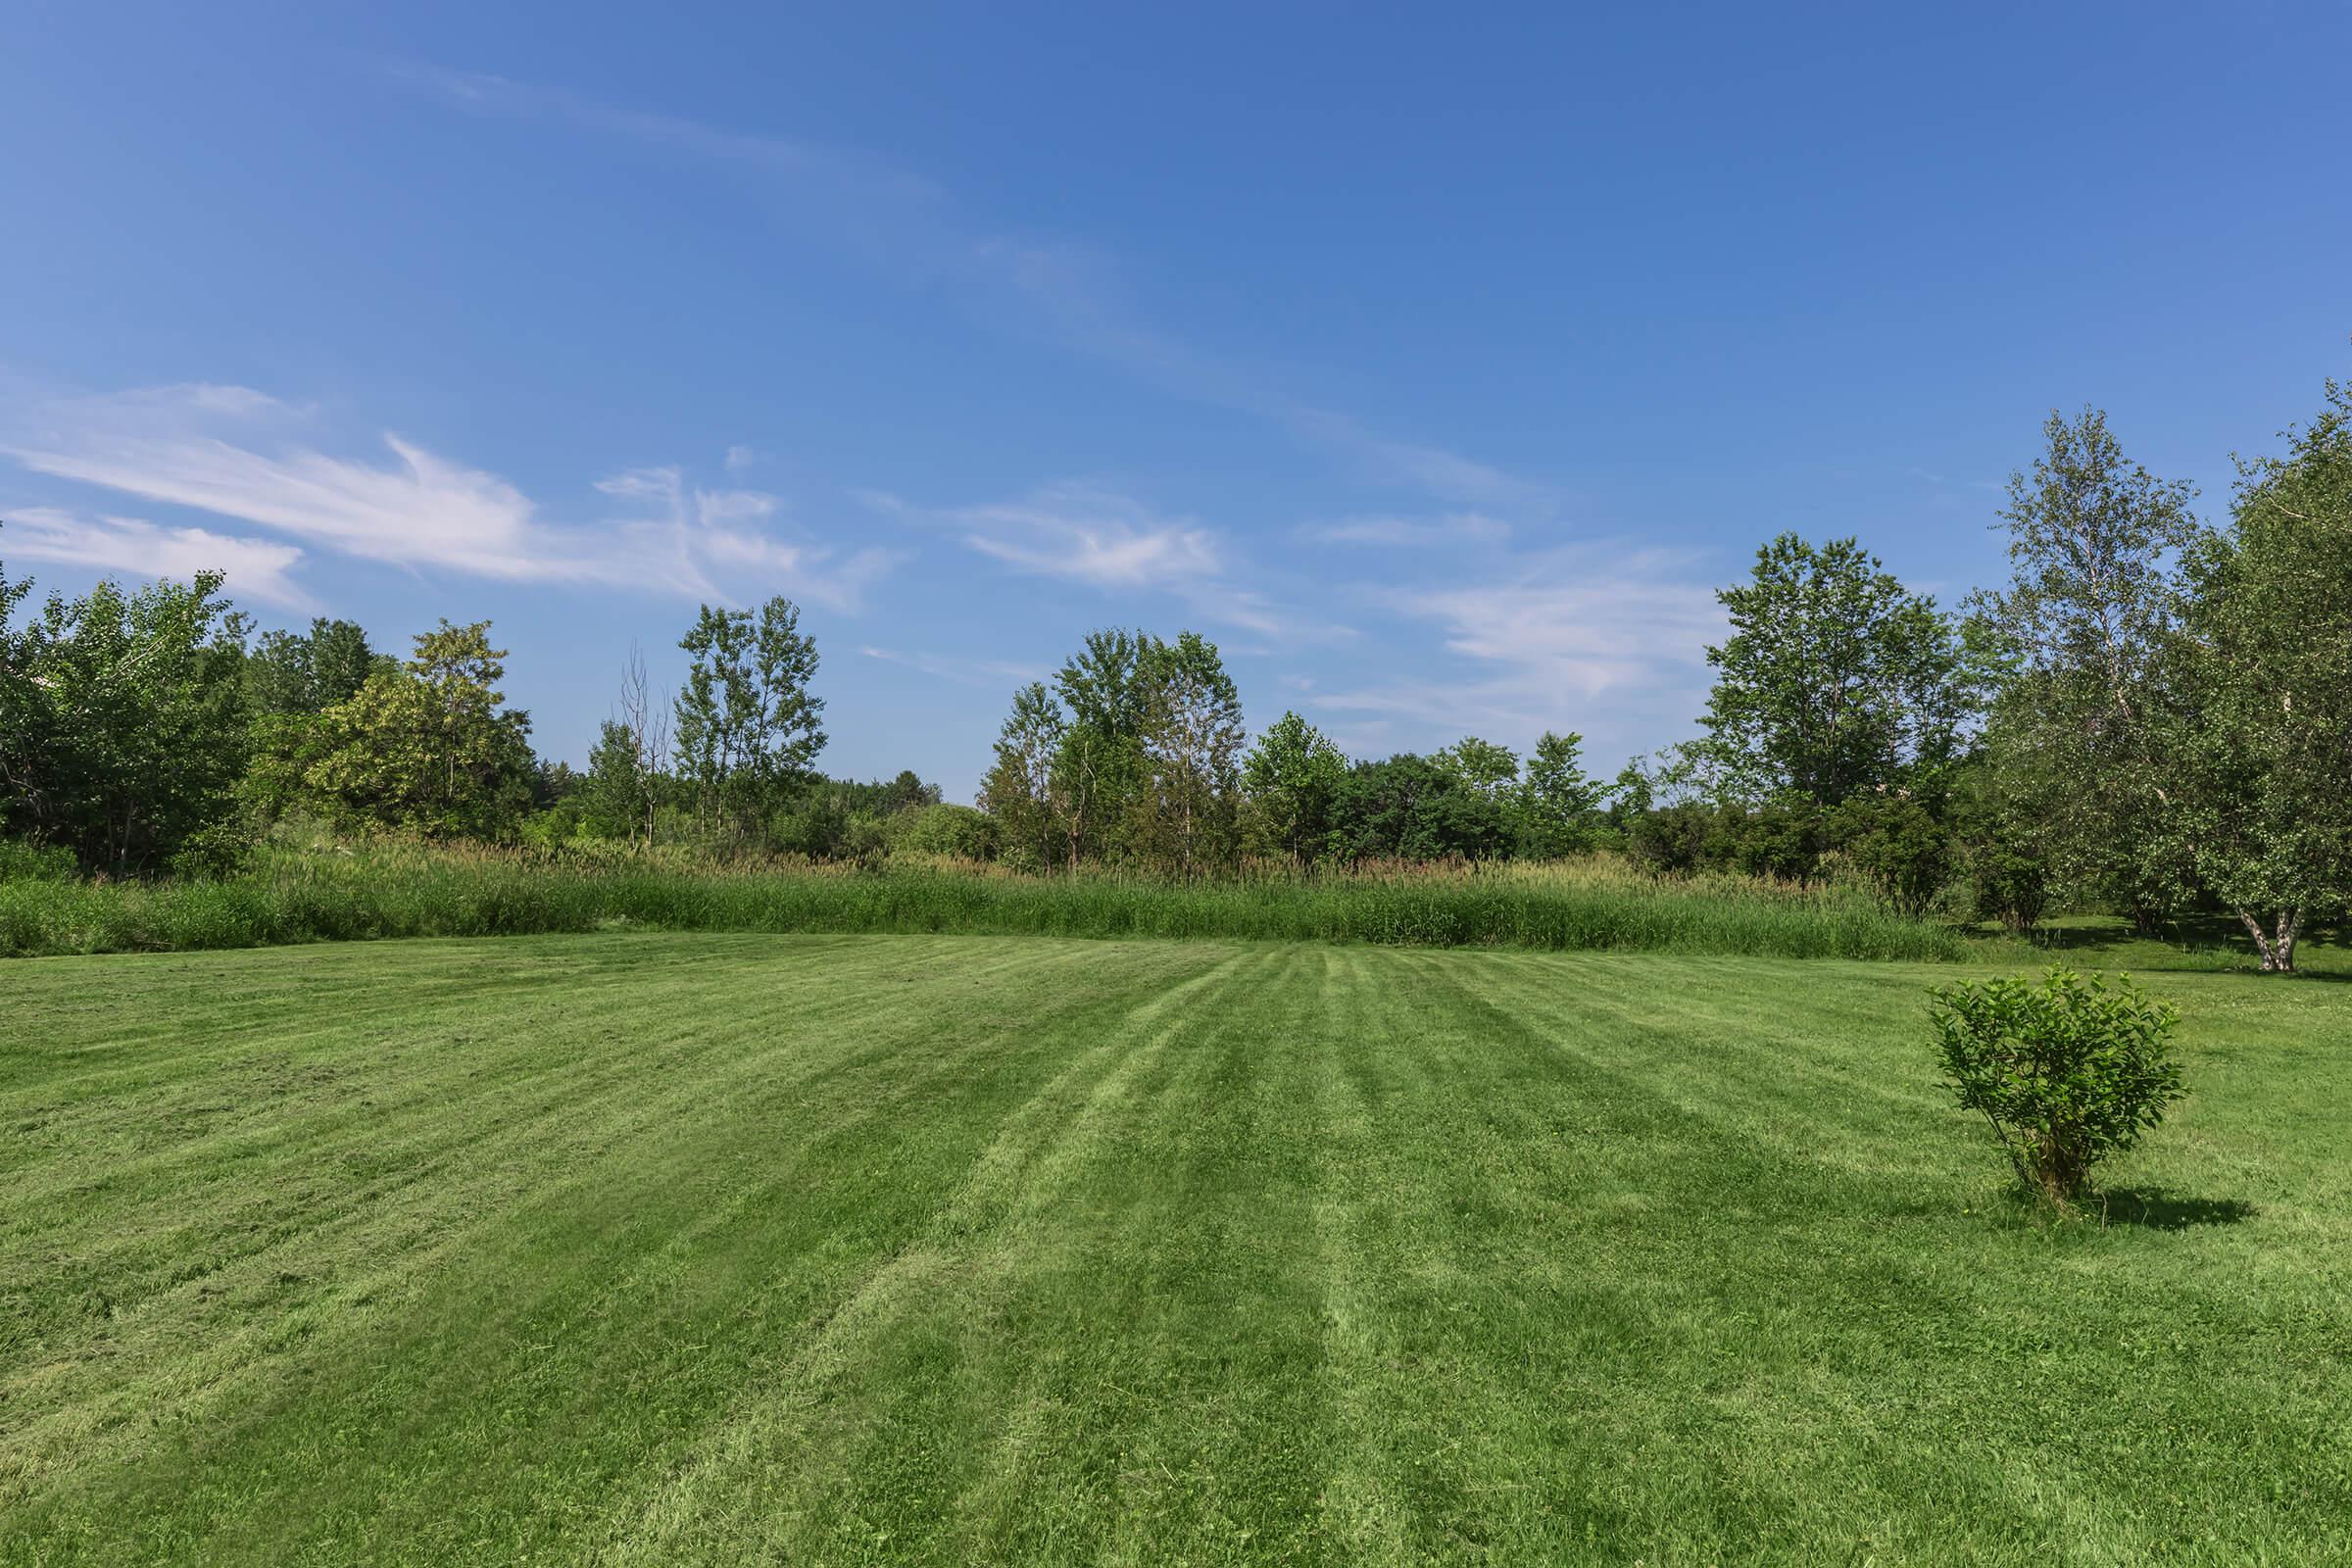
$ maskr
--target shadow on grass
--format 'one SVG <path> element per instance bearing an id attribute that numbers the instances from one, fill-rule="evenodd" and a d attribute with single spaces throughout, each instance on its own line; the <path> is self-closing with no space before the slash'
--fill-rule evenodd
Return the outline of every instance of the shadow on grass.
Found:
<path id="1" fill-rule="evenodd" d="M 2031 947 L 2051 957 L 2105 966 L 2116 965 L 2159 971 L 2185 959 L 2190 968 L 2259 972 L 2260 954 L 2246 931 L 2233 917 L 2207 911 L 2179 915 L 2151 933 L 2135 933 L 2127 921 L 2110 915 L 2059 915 L 2023 937 Z M 2296 971 L 2280 980 L 2351 981 L 2352 925 L 2312 924 L 2305 928 L 2298 943 Z"/>
<path id="2" fill-rule="evenodd" d="M 2255 1216 L 2255 1206 L 2240 1200 L 2191 1198 L 2161 1188 L 2118 1188 L 2105 1190 L 2098 1198 L 2105 1224 L 2134 1226 L 2163 1231 L 2183 1231 L 2197 1226 L 2237 1224 Z"/>

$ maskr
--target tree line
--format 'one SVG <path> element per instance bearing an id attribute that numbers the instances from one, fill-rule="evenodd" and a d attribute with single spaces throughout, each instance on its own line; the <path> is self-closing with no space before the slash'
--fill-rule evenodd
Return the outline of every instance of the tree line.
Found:
<path id="1" fill-rule="evenodd" d="M 1601 781 L 1587 773 L 1575 731 L 1544 733 L 1526 757 L 1475 735 L 1433 753 L 1352 760 L 1295 710 L 1250 736 L 1236 684 L 1207 637 L 1111 628 L 1091 634 L 1052 677 L 1016 691 L 973 808 L 950 805 L 913 773 L 867 783 L 826 777 L 817 650 L 785 598 L 751 609 L 704 606 L 680 640 L 688 671 L 675 696 L 657 697 L 635 653 L 584 771 L 533 755 L 528 714 L 507 706 L 489 624 L 438 625 L 396 660 L 343 619 L 264 633 L 222 598 L 220 574 L 30 604 L 31 583 L 0 576 L 0 838 L 115 877 L 225 870 L 274 822 L 300 814 L 339 829 L 565 848 L 689 843 L 722 854 L 868 858 L 906 850 L 1045 872 L 1107 864 L 1200 876 L 1258 860 L 1300 868 L 1387 860 L 1546 858 L 1614 846 L 1667 872 L 1718 865 L 1793 880 L 1855 874 L 1912 913 L 1944 904 L 2023 930 L 2051 906 L 2115 908 L 2148 931 L 2200 907 L 2225 911 L 2248 930 L 2269 967 L 2290 969 L 2299 936 L 2352 906 L 2352 396 L 2330 381 L 2320 416 L 2286 432 L 2280 455 L 2242 461 L 2226 518 L 2200 521 L 2191 490 L 2131 463 L 2098 411 L 2049 418 L 2033 466 L 2012 476 L 2002 508 L 2012 577 L 1948 611 L 1902 584 L 1855 541 L 1775 537 L 1720 599 L 1730 622 L 1697 734 Z"/>
<path id="2" fill-rule="evenodd" d="M 1833 855 L 1862 865 L 1897 902 L 1920 908 L 1959 877 L 1980 914 L 2030 928 L 2048 906 L 2112 908 L 2151 933 L 2194 910 L 2213 909 L 2243 925 L 2269 969 L 2289 970 L 2302 933 L 2352 909 L 2352 391 L 2330 380 L 2319 417 L 2283 433 L 2283 454 L 2241 461 L 2226 519 L 2201 522 L 2190 486 L 2159 479 L 2127 457 L 2100 411 L 2050 416 L 2034 466 L 2012 475 L 1998 517 L 2007 534 L 2011 581 L 1971 594 L 1954 614 L 1906 590 L 1849 540 L 1817 548 L 1786 535 L 1761 550 L 1750 581 L 1722 593 L 1734 633 L 1709 655 L 1718 676 L 1699 737 L 1624 776 L 1633 849 L 1661 864 L 1730 863 L 1788 876 L 1811 876 Z"/>

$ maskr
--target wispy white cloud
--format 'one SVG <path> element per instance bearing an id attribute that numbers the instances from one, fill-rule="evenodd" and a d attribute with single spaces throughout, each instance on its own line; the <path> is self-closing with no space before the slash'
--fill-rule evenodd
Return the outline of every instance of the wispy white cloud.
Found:
<path id="1" fill-rule="evenodd" d="M 759 463 L 760 456 L 756 450 L 746 445 L 729 445 L 724 456 L 724 466 L 729 473 L 741 475 Z"/>
<path id="2" fill-rule="evenodd" d="M 1695 576 L 1699 564 L 1687 555 L 1603 543 L 1544 552 L 1514 561 L 1510 573 L 1494 579 L 1424 587 L 1366 589 L 1366 595 L 1399 615 L 1440 625 L 1445 650 L 1465 662 L 1459 674 L 1423 672 L 1312 696 L 1317 710 L 1407 720 L 1422 735 L 1436 737 L 1475 732 L 1523 746 L 1545 728 L 1582 730 L 1590 737 L 1636 740 L 1654 728 L 1657 709 L 1699 701 L 1705 687 L 1705 647 L 1721 639 L 1727 626 L 1711 585 Z"/>
<path id="3" fill-rule="evenodd" d="M 1014 565 L 1102 587 L 1171 586 L 1217 577 L 1222 567 L 1214 536 L 1190 518 L 1157 518 L 1133 499 L 1092 486 L 1065 484 L 1043 488 L 1020 500 L 961 508 L 944 514 L 969 547 Z"/>
<path id="4" fill-rule="evenodd" d="M 250 389 L 189 384 L 46 405 L 0 450 L 33 471 L 270 527 L 360 558 L 406 566 L 440 565 L 488 576 L 519 579 L 581 574 L 586 564 L 535 520 L 530 501 L 502 478 L 447 461 L 394 434 L 381 437 L 389 461 L 336 457 L 288 438 L 303 421 L 297 411 Z"/>
<path id="5" fill-rule="evenodd" d="M 861 491 L 858 497 L 872 509 L 906 522 L 953 532 L 966 547 L 1025 571 L 1104 588 L 1173 588 L 1186 582 L 1214 578 L 1223 567 L 1214 534 L 1189 518 L 1160 518 L 1133 499 L 1082 481 L 1046 485 L 1014 500 L 946 508 L 921 508 L 886 491 Z"/>
<path id="6" fill-rule="evenodd" d="M 1013 321 L 1174 395 L 1264 418 L 1301 444 L 1335 457 L 1367 479 L 1412 488 L 1453 505 L 1552 511 L 1560 500 L 1553 488 L 1434 443 L 1382 434 L 1349 414 L 1298 397 L 1268 373 L 1194 348 L 1152 326 L 1126 302 L 1115 259 L 1090 246 L 1004 231 L 967 216 L 948 188 L 862 151 L 780 136 L 732 131 L 682 118 L 620 108 L 561 89 L 405 61 L 391 66 L 394 75 L 471 113 L 543 121 L 675 150 L 692 157 L 754 170 L 791 199 L 773 210 L 778 219 L 917 287 L 953 298 L 968 313 L 991 321 Z"/>
<path id="7" fill-rule="evenodd" d="M 1481 514 L 1461 513 L 1431 518 L 1396 516 L 1360 516 L 1328 523 L 1306 525 L 1298 530 L 1298 537 L 1308 543 L 1418 548 L 1451 548 L 1501 545 L 1509 540 L 1512 530 L 1507 522 Z"/>
<path id="8" fill-rule="evenodd" d="M 779 587 L 806 601 L 850 613 L 861 608 L 866 589 L 906 559 L 906 552 L 869 548 L 841 557 L 827 546 L 779 535 L 764 525 L 781 511 L 781 499 L 765 492 L 739 489 L 704 490 L 691 486 L 676 466 L 629 469 L 596 482 L 600 493 L 639 505 L 641 514 L 613 524 L 616 535 L 634 542 L 633 557 L 650 564 L 666 559 L 671 576 L 698 594 L 724 602 L 738 601 L 744 584 Z"/>
<path id="9" fill-rule="evenodd" d="M 1371 479 L 1419 490 L 1446 503 L 1477 507 L 1510 507 L 1538 513 L 1551 512 L 1561 499 L 1551 486 L 1511 473 L 1441 446 L 1381 435 L 1348 415 L 1267 396 L 1244 404 L 1276 419 L 1301 440 L 1351 461 Z"/>
<path id="10" fill-rule="evenodd" d="M 414 570 L 437 569 L 516 582 L 568 582 L 725 599 L 732 587 L 772 582 L 834 608 L 855 608 L 863 588 L 898 559 L 887 552 L 861 552 L 836 564 L 822 547 L 781 539 L 761 528 L 779 508 L 775 497 L 749 490 L 692 491 L 674 466 L 629 470 L 596 483 L 600 494 L 639 509 L 633 514 L 588 526 L 548 524 L 522 490 L 492 473 L 451 461 L 394 433 L 380 436 L 383 458 L 356 457 L 327 449 L 313 414 L 245 388 L 198 384 L 54 401 L 18 415 L 0 437 L 0 451 L 31 471 L 259 526 L 320 549 Z M 213 541 L 213 550 L 241 549 L 248 575 L 285 547 L 185 529 Z M 285 576 L 299 550 L 273 567 L 277 594 L 298 592 Z"/>
<path id="11" fill-rule="evenodd" d="M 860 492 L 867 505 L 902 521 L 950 533 L 966 547 L 1017 570 L 1108 591 L 1150 591 L 1170 595 L 1204 621 L 1238 627 L 1288 643 L 1352 636 L 1351 631 L 1286 609 L 1263 589 L 1250 585 L 1249 573 L 1216 531 L 1189 516 L 1161 516 L 1134 498 L 1089 482 L 1067 481 L 1044 486 L 1013 500 L 949 508 L 922 509 L 885 492 Z"/>
<path id="12" fill-rule="evenodd" d="M 961 684 L 987 687 L 1017 686 L 1046 678 L 1049 672 L 1045 667 L 1004 661 L 982 661 L 866 646 L 858 649 L 862 657 L 910 668 L 924 674 Z"/>
<path id="13" fill-rule="evenodd" d="M 51 507 L 17 509 L 0 517 L 0 559 L 27 559 L 153 577 L 189 578 L 203 570 L 220 570 L 225 576 L 228 593 L 298 612 L 316 609 L 315 603 L 287 574 L 304 553 L 296 546 L 220 534 L 198 527 L 163 527 L 143 519 L 109 515 L 89 517 Z"/>

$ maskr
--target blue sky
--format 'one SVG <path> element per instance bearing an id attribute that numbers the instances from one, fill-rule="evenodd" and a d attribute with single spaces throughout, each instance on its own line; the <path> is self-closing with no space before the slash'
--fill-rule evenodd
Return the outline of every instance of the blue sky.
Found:
<path id="1" fill-rule="evenodd" d="M 2342 119 L 2352 10 L 2340 5 L 1755 8 L 824 7 L 163 6 L 17 5 L 0 67 L 0 561 L 51 587 L 217 563 L 267 624 L 338 613 L 396 650 L 436 617 L 492 618 L 543 751 L 581 760 L 633 640 L 665 682 L 696 603 L 792 594 L 820 644 L 835 772 L 920 771 L 967 797 L 1015 683 L 1050 670 L 1091 626 L 1199 627 L 1222 644 L 1255 725 L 1295 706 L 1359 755 L 1577 727 L 1601 764 L 1688 736 L 1703 697 L 1712 596 L 1774 531 L 1858 535 L 1909 580 L 1949 597 L 2002 570 L 1990 513 L 2048 409 L 2101 403 L 2136 458 L 2226 501 L 2230 450 L 2259 451 L 2352 365 L 2352 188 Z"/>

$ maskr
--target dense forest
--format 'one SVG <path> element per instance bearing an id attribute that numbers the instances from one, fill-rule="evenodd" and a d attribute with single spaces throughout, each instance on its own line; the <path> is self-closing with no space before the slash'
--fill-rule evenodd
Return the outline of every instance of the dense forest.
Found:
<path id="1" fill-rule="evenodd" d="M 1043 874 L 1107 864 L 1193 878 L 1264 863 L 1298 869 L 1445 859 L 1549 858 L 1615 848 L 1665 874 L 1723 867 L 1788 880 L 1854 877 L 1907 914 L 1937 908 L 2025 930 L 2054 907 L 2115 909 L 2151 932 L 2196 909 L 2224 912 L 2249 932 L 2269 968 L 2291 968 L 2298 934 L 2352 907 L 2352 391 L 2329 382 L 2322 412 L 2275 456 L 2244 461 L 2224 519 L 2200 520 L 2192 492 L 2130 462 L 2098 411 L 2048 419 L 2042 452 L 2010 481 L 2002 509 L 2013 576 L 1948 610 L 1905 587 L 1854 540 L 1766 542 L 1748 577 L 1719 594 L 1732 630 L 1709 654 L 1716 683 L 1693 735 L 1599 779 L 1587 773 L 1576 732 L 1544 733 L 1526 756 L 1475 735 L 1430 754 L 1349 760 L 1298 711 L 1251 732 L 1216 645 L 1197 632 L 1096 631 L 1048 681 L 1015 692 L 974 806 L 949 804 L 913 773 L 867 783 L 826 777 L 817 651 L 790 601 L 702 609 L 678 644 L 689 660 L 682 690 L 657 695 L 635 651 L 585 769 L 537 758 L 488 623 L 436 626 L 397 658 L 344 619 L 266 632 L 224 599 L 220 575 L 32 601 L 33 583 L 0 574 L 0 872 L 119 877 L 225 875 L 290 820 L 338 832 L 527 846 L 555 855 L 615 855 L 682 845 L 716 857 L 944 858 Z"/>

